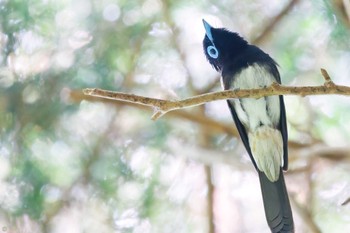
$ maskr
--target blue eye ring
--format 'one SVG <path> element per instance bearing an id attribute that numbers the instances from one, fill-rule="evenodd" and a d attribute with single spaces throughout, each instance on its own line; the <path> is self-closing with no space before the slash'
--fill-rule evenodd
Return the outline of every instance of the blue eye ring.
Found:
<path id="1" fill-rule="evenodd" d="M 218 59 L 219 53 L 215 46 L 210 45 L 210 46 L 207 47 L 207 52 L 210 57 L 216 59 L 217 57 Z"/>

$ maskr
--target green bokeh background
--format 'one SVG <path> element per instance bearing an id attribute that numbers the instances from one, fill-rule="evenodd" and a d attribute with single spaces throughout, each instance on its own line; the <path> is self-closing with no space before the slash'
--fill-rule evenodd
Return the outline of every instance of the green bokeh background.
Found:
<path id="1" fill-rule="evenodd" d="M 350 8 L 344 1 L 292 1 L 293 5 L 261 39 L 256 40 L 286 7 L 290 1 L 237 1 L 220 1 L 98 0 L 0 0 L 0 229 L 7 232 L 126 232 L 130 233 L 165 232 L 269 232 L 264 217 L 257 177 L 239 140 L 234 135 L 234 126 L 224 100 L 167 115 L 156 121 L 151 121 L 152 110 L 134 105 L 86 97 L 81 89 L 93 87 L 165 99 L 180 99 L 207 92 L 220 90 L 219 77 L 205 60 L 201 44 L 204 34 L 202 17 L 215 26 L 223 26 L 238 32 L 250 42 L 255 42 L 279 63 L 283 84 L 296 86 L 321 85 L 324 81 L 318 69 L 325 67 L 336 84 L 350 86 L 350 42 L 349 38 Z M 345 202 L 350 196 L 350 145 L 350 101 L 349 97 L 324 95 L 309 97 L 286 96 L 286 103 L 290 141 L 290 170 L 286 177 L 293 208 L 297 232 L 350 232 L 350 205 Z M 200 123 L 204 119 L 211 123 Z"/>

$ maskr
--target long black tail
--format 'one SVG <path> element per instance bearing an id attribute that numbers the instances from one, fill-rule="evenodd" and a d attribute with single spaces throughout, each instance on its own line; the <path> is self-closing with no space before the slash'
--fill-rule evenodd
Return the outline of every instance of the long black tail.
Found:
<path id="1" fill-rule="evenodd" d="M 259 175 L 260 182 L 265 212 L 266 217 L 267 221 L 272 233 L 294 233 L 294 226 L 292 213 L 287 192 L 286 188 L 282 169 L 281 168 L 279 179 L 275 182 L 271 182 L 262 171 L 258 171 Z"/>

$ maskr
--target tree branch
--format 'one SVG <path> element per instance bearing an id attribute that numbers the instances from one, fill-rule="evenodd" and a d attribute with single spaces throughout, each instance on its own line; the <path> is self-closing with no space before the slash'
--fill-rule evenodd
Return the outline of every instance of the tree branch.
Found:
<path id="1" fill-rule="evenodd" d="M 291 0 L 283 10 L 277 15 L 274 18 L 268 26 L 266 27 L 265 28 L 259 36 L 252 41 L 253 44 L 260 44 L 273 30 L 276 26 L 282 19 L 285 15 L 289 13 L 292 9 L 298 2 L 300 0 Z"/>
<path id="2" fill-rule="evenodd" d="M 265 96 L 282 95 L 298 95 L 302 96 L 313 95 L 322 95 L 329 94 L 346 95 L 346 96 L 350 95 L 350 87 L 338 85 L 334 84 L 330 77 L 325 69 L 320 69 L 325 81 L 324 85 L 316 86 L 306 86 L 302 87 L 288 86 L 284 86 L 277 83 L 274 83 L 268 87 L 257 89 L 249 89 L 229 90 L 204 94 L 177 101 L 160 99 L 147 97 L 119 92 L 110 91 L 94 88 L 88 88 L 83 90 L 84 94 L 102 98 L 112 99 L 114 100 L 134 103 L 149 106 L 154 108 L 155 112 L 151 119 L 155 120 L 170 111 L 200 105 L 212 101 L 237 98 L 255 98 L 257 99 Z"/>
<path id="3" fill-rule="evenodd" d="M 313 218 L 307 209 L 303 206 L 296 200 L 295 195 L 289 195 L 290 199 L 291 202 L 294 208 L 298 212 L 299 216 L 303 219 L 304 224 L 309 228 L 310 232 L 315 233 L 321 233 L 321 231 L 315 222 Z"/>

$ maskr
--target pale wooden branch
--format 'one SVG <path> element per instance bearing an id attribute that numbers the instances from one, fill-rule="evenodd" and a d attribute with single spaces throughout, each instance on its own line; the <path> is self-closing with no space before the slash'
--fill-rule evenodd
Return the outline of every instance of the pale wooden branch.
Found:
<path id="1" fill-rule="evenodd" d="M 199 95 L 185 99 L 176 101 L 174 100 L 166 100 L 141 96 L 137 95 L 111 91 L 94 88 L 88 88 L 83 90 L 84 94 L 102 98 L 111 99 L 119 101 L 129 102 L 149 106 L 154 108 L 155 112 L 151 119 L 155 120 L 170 111 L 200 105 L 208 102 L 227 99 L 240 98 L 260 98 L 265 96 L 280 95 L 298 95 L 302 96 L 313 95 L 324 95 L 329 94 L 346 95 L 346 96 L 350 95 L 350 87 L 338 85 L 334 84 L 330 77 L 325 69 L 320 69 L 325 81 L 324 85 L 316 86 L 305 86 L 301 87 L 289 86 L 285 86 L 275 83 L 267 87 L 259 89 L 250 89 L 230 90 L 215 92 Z"/>
<path id="2" fill-rule="evenodd" d="M 239 136 L 237 129 L 233 127 L 233 123 L 223 123 L 222 121 L 218 121 L 207 116 L 187 111 L 181 108 L 181 110 L 169 112 L 166 117 L 176 118 L 189 121 L 196 123 L 205 128 L 209 132 L 213 135 L 216 133 L 224 133 L 235 137 Z M 70 90 L 68 94 L 69 96 L 69 100 L 75 102 L 79 102 L 83 100 L 94 102 L 96 101 L 105 103 L 112 104 L 118 107 L 123 106 L 132 106 L 137 108 L 143 111 L 148 111 L 152 109 L 145 105 L 136 104 L 132 102 L 116 101 L 112 99 L 101 98 L 88 95 L 84 95 L 81 90 Z M 291 149 L 300 150 L 304 148 L 309 148 L 311 145 L 322 142 L 318 140 L 314 139 L 307 143 L 305 142 L 289 141 L 287 146 Z"/>

